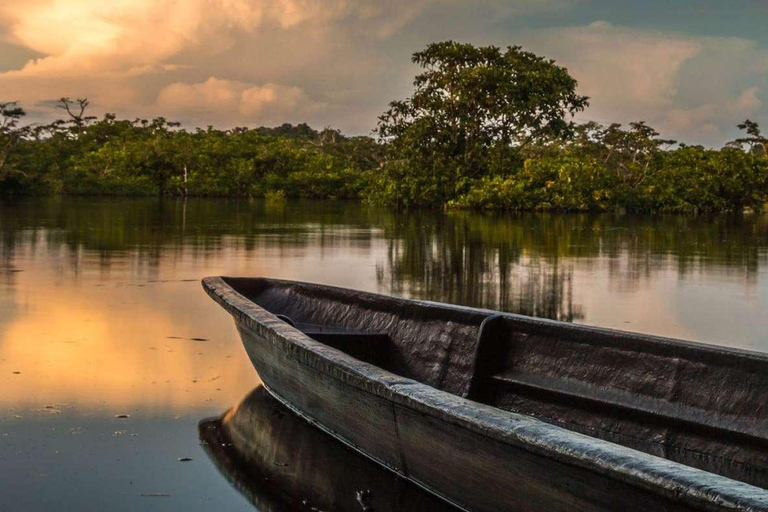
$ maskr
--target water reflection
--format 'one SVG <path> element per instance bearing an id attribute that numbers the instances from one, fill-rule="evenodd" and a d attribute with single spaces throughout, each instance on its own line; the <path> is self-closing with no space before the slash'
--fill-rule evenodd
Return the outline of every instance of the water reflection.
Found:
<path id="1" fill-rule="evenodd" d="M 384 232 L 388 241 L 386 262 L 379 265 L 377 273 L 380 286 L 396 294 L 446 302 L 463 304 L 569 321 L 583 318 L 582 307 L 573 303 L 573 266 L 555 251 L 550 254 L 545 246 L 543 253 L 529 240 L 522 240 L 526 230 L 534 229 L 523 220 L 519 223 L 504 222 L 504 218 L 489 221 L 488 217 L 458 213 L 452 213 L 445 216 L 434 216 L 425 220 L 423 216 L 404 216 L 394 219 L 396 228 Z"/>
<path id="2" fill-rule="evenodd" d="M 221 418 L 202 421 L 199 426 L 200 437 L 210 458 L 231 483 L 260 511 L 287 510 L 363 511 L 392 512 L 450 511 L 455 509 L 348 448 L 300 418 L 269 395 L 265 388 L 258 386 L 240 403 Z"/>
<path id="3" fill-rule="evenodd" d="M 703 217 L 588 215 L 497 215 L 460 212 L 399 212 L 364 208 L 352 203 L 131 199 L 53 198 L 0 202 L 0 483 L 0 503 L 10 489 L 27 500 L 19 510 L 47 509 L 46 496 L 59 496 L 72 508 L 144 509 L 173 507 L 191 510 L 215 503 L 236 508 L 217 475 L 196 472 L 197 484 L 191 489 L 183 472 L 159 472 L 147 483 L 143 467 L 176 468 L 176 459 L 199 450 L 192 420 L 217 413 L 236 402 L 259 381 L 244 353 L 229 316 L 213 305 L 200 289 L 199 279 L 206 275 L 258 275 L 318 282 L 383 293 L 483 307 L 768 351 L 768 215 Z M 108 472 L 77 473 L 72 467 L 113 467 L 114 431 L 141 434 L 124 468 Z M 130 481 L 163 487 L 173 495 L 167 504 L 114 499 L 114 495 L 140 497 Z M 113 423 L 120 412 L 146 427 L 142 432 Z M 171 450 L 164 438 L 181 442 Z"/>
<path id="4" fill-rule="evenodd" d="M 284 203 L 195 200 L 72 199 L 54 198 L 0 204 L 0 358 L 15 371 L 35 374 L 34 390 L 46 389 L 45 400 L 102 403 L 106 392 L 113 404 L 153 403 L 182 408 L 201 401 L 201 384 L 217 377 L 233 356 L 233 349 L 222 350 L 218 344 L 231 342 L 227 321 L 202 298 L 197 281 L 206 274 L 263 275 L 321 282 L 381 292 L 675 336 L 768 351 L 765 278 L 768 242 L 768 216 L 727 217 L 638 217 L 607 215 L 490 215 L 462 212 L 430 212 L 408 213 L 363 208 L 353 203 L 288 202 Z M 5 385 L 0 403 L 22 402 L 30 398 L 29 378 L 9 379 L 7 370 L 0 383 Z M 249 370 L 241 363 L 237 368 L 238 377 L 246 380 Z M 207 338 L 207 342 L 189 342 L 189 338 Z M 236 386 L 224 393 L 234 397 Z"/>
<path id="5" fill-rule="evenodd" d="M 557 318 L 572 319 L 584 318 L 584 311 L 574 310 L 571 283 L 575 262 L 583 270 L 595 270 L 603 264 L 610 280 L 616 280 L 623 291 L 637 290 L 643 282 L 672 269 L 682 278 L 709 271 L 728 276 L 747 284 L 754 284 L 761 269 L 765 267 L 768 242 L 768 216 L 730 217 L 726 216 L 708 217 L 659 216 L 637 217 L 613 215 L 563 215 L 541 214 L 497 215 L 450 211 L 447 215 L 401 217 L 384 233 L 389 241 L 387 265 L 379 269 L 381 276 L 389 274 L 388 285 L 393 289 L 426 297 Z"/>
<path id="6" fill-rule="evenodd" d="M 338 255 L 339 249 L 355 252 L 355 263 L 367 263 L 374 259 L 376 287 L 380 291 L 561 319 L 589 321 L 589 315 L 574 288 L 574 273 L 602 273 L 616 291 L 628 294 L 639 290 L 648 282 L 671 272 L 680 280 L 711 274 L 741 284 L 747 290 L 758 285 L 758 274 L 765 268 L 768 239 L 768 216 L 728 217 L 650 217 L 531 214 L 523 215 L 490 215 L 462 212 L 420 212 L 416 214 L 362 208 L 353 203 L 196 201 L 58 199 L 0 206 L 0 280 L 11 284 L 19 270 L 19 252 L 30 254 L 55 247 L 59 255 L 50 270 L 57 276 L 75 277 L 86 271 L 98 271 L 105 279 L 117 266 L 131 265 L 148 279 L 159 279 L 158 268 L 164 263 L 218 261 L 234 252 L 263 257 L 312 261 Z M 354 276 L 353 285 L 368 284 L 372 273 L 366 271 Z M 315 274 L 314 280 L 334 281 Z"/>

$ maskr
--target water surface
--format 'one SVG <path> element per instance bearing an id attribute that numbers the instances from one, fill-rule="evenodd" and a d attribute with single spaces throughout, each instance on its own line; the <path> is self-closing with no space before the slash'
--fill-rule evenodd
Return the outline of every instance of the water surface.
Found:
<path id="1" fill-rule="evenodd" d="M 399 213 L 344 203 L 195 200 L 53 198 L 0 203 L 0 501 L 3 510 L 96 509 L 124 510 L 207 509 L 253 510 L 249 500 L 233 489 L 199 445 L 198 421 L 231 408 L 259 384 L 228 315 L 204 295 L 198 281 L 206 275 L 258 275 L 310 281 L 397 295 L 470 305 L 768 352 L 768 215 L 710 217 L 587 215 L 497 215 L 460 212 Z"/>

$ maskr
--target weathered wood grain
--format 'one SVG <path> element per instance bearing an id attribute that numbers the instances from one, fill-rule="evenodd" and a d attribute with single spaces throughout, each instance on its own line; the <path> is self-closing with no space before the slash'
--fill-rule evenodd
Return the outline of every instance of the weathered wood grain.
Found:
<path id="1" fill-rule="evenodd" d="M 390 471 L 351 450 L 294 414 L 260 386 L 254 390 L 240 403 L 221 417 L 202 421 L 199 426 L 199 433 L 206 451 L 222 472 L 260 512 L 294 510 L 320 510 L 338 512 L 363 512 L 359 498 L 374 512 L 449 512 L 456 509 Z"/>
<path id="2" fill-rule="evenodd" d="M 481 323 L 495 312 L 361 294 L 357 305 L 353 300 L 354 292 L 280 281 L 209 278 L 203 282 L 208 293 L 233 314 L 247 350 L 264 383 L 277 398 L 310 421 L 389 468 L 469 510 L 503 510 L 514 507 L 519 510 L 615 510 L 628 507 L 634 510 L 768 510 L 768 494 L 766 490 L 563 428 L 535 418 L 466 399 L 460 394 L 486 393 L 488 384 L 466 369 L 488 369 L 487 376 L 503 375 L 515 358 L 499 357 L 494 364 L 485 347 L 477 347 Z M 418 361 L 427 384 L 412 379 L 405 366 L 401 376 L 355 358 L 312 339 L 253 302 L 252 298 L 300 322 L 391 333 L 394 351 L 400 351 L 398 344 L 420 335 L 438 342 L 425 341 L 420 347 L 446 347 L 447 318 L 460 319 L 451 325 L 466 341 L 436 359 L 425 356 Z M 765 357 L 744 352 L 700 346 L 678 341 L 569 325 L 503 314 L 501 324 L 516 324 L 515 332 L 556 331 L 554 336 L 577 341 L 595 340 L 598 347 L 610 343 L 642 348 L 644 341 L 659 350 L 666 345 L 673 358 L 700 348 L 698 359 L 743 359 L 745 369 L 765 363 Z M 445 382 L 455 395 L 428 384 Z M 309 304 L 307 316 L 301 311 L 304 304 Z M 440 360 L 448 369 L 432 365 Z M 448 372 L 453 372 L 450 379 L 440 381 Z M 322 299 L 329 313 L 324 318 Z"/>

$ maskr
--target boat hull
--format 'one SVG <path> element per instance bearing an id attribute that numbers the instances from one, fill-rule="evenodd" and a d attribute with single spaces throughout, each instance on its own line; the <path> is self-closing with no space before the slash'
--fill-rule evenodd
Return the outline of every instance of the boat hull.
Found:
<path id="1" fill-rule="evenodd" d="M 377 512 L 456 512 L 455 508 L 351 450 L 297 416 L 272 397 L 260 384 L 239 403 L 222 416 L 201 421 L 198 427 L 200 439 L 206 452 L 224 476 L 261 512 L 293 510 L 318 510 L 340 512 L 361 512 L 364 504 Z"/>
<path id="2" fill-rule="evenodd" d="M 652 511 L 695 510 L 690 507 L 627 484 L 610 480 L 596 472 L 559 462 L 466 430 L 445 420 L 394 403 L 356 386 L 342 375 L 334 375 L 333 369 L 319 370 L 295 353 L 283 349 L 279 340 L 255 332 L 243 325 L 237 326 L 247 352 L 265 386 L 272 395 L 302 417 L 366 456 L 455 505 L 466 510 L 485 511 L 513 510 L 590 511 L 643 510 Z"/>
<path id="3" fill-rule="evenodd" d="M 645 510 L 652 511 L 704 510 L 768 511 L 768 490 L 546 423 L 533 417 L 482 404 L 390 372 L 317 341 L 236 291 L 224 278 L 207 278 L 203 283 L 207 293 L 232 314 L 249 357 L 268 391 L 299 415 L 361 453 L 460 508 L 475 511 L 520 510 L 585 511 Z M 472 315 L 489 312 L 435 304 L 414 302 L 420 309 L 440 308 L 445 314 Z"/>

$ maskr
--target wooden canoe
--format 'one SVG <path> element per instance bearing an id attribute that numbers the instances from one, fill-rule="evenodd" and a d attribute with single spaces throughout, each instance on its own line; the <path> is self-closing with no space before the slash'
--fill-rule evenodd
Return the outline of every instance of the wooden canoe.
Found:
<path id="1" fill-rule="evenodd" d="M 202 280 L 206 292 L 232 314 L 248 354 L 269 393 L 300 416 L 375 461 L 459 507 L 475 511 L 519 510 L 588 511 L 645 510 L 768 510 L 768 356 L 745 351 L 451 305 L 400 299 L 321 285 L 261 278 L 212 277 Z"/>

